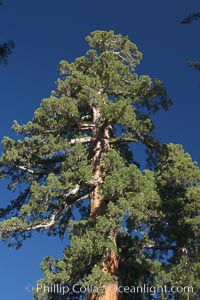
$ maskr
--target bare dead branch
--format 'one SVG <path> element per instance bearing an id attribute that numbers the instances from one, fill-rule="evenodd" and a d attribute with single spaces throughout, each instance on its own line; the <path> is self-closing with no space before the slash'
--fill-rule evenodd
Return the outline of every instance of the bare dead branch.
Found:
<path id="1" fill-rule="evenodd" d="M 80 185 L 76 184 L 77 185 L 73 188 L 75 189 L 73 189 L 66 194 L 62 195 L 66 198 L 72 195 L 75 196 L 78 192 L 80 189 Z"/>
<path id="2" fill-rule="evenodd" d="M 89 143 L 94 141 L 95 139 L 92 137 L 85 137 L 83 138 L 79 138 L 71 139 L 71 142 L 70 140 L 69 144 L 84 143 Z"/>
<path id="3" fill-rule="evenodd" d="M 15 166 L 19 169 L 25 171 L 32 174 L 35 174 L 35 171 L 25 166 Z"/>

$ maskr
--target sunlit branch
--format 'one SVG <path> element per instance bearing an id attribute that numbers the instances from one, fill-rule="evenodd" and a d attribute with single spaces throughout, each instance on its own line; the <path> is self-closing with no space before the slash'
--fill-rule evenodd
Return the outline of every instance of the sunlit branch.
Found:
<path id="1" fill-rule="evenodd" d="M 32 174 L 35 174 L 35 171 L 25 166 L 15 166 L 19 169 L 25 171 Z"/>
<path id="2" fill-rule="evenodd" d="M 69 144 L 84 143 L 89 143 L 94 141 L 95 139 L 92 137 L 86 137 L 82 138 L 79 138 L 71 139 L 69 143 Z"/>
<path id="3" fill-rule="evenodd" d="M 112 144 L 116 143 L 129 142 L 137 142 L 137 139 L 135 138 L 113 138 L 111 139 L 110 139 L 109 143 L 111 144 L 114 143 Z"/>

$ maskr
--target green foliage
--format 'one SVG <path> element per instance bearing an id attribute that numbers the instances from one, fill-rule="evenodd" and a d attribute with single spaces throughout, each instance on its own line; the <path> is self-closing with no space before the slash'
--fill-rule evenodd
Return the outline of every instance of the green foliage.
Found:
<path id="1" fill-rule="evenodd" d="M 148 284 L 155 285 L 193 284 L 199 294 L 199 229 L 200 208 L 199 185 L 200 173 L 197 165 L 179 144 L 160 145 L 154 138 L 154 126 L 151 115 L 162 109 L 167 110 L 172 103 L 168 98 L 162 83 L 157 79 L 153 80 L 147 75 L 139 76 L 134 72 L 142 57 L 135 44 L 127 38 L 113 32 L 96 31 L 86 38 L 90 48 L 85 55 L 70 63 L 63 60 L 59 66 L 60 77 L 57 81 L 57 88 L 48 99 L 43 99 L 32 120 L 23 126 L 14 121 L 12 129 L 20 137 L 18 140 L 5 137 L 2 142 L 4 150 L 0 160 L 0 178 L 6 179 L 9 189 L 19 193 L 16 199 L 0 210 L 0 237 L 11 246 L 21 247 L 22 241 L 31 236 L 32 230 L 45 231 L 50 235 L 54 234 L 63 237 L 67 230 L 71 242 L 65 249 L 63 258 L 56 260 L 50 257 L 45 258 L 41 265 L 44 276 L 38 283 L 47 285 L 56 284 L 67 285 L 71 288 L 75 283 L 81 286 L 92 284 L 101 287 L 118 281 L 123 286 Z M 131 143 L 143 143 L 149 154 L 148 161 L 154 157 L 152 170 L 140 170 L 134 159 Z M 109 258 L 112 252 L 119 258 L 119 274 L 106 273 L 102 271 L 102 262 Z M 62 296 L 35 290 L 34 295 L 35 299 L 76 299 L 74 294 Z M 104 213 L 94 217 L 90 206 L 96 187 Z M 153 295 L 138 294 L 138 299 L 153 299 Z M 121 294 L 121 299 L 132 299 L 133 295 Z M 162 293 L 160 299 L 169 299 L 169 293 Z M 180 296 L 176 293 L 171 299 L 188 299 Z M 177 276 L 181 273 L 185 273 L 183 281 Z M 186 264 L 191 267 L 184 270 Z M 100 174 L 100 181 L 95 174 Z"/>
<path id="2" fill-rule="evenodd" d="M 8 62 L 8 56 L 13 53 L 12 52 L 12 51 L 15 46 L 14 42 L 12 40 L 8 40 L 7 42 L 0 43 L 0 64 L 7 64 Z M 0 1 L 0 7 L 3 3 L 3 1 Z"/>
<path id="3" fill-rule="evenodd" d="M 190 24 L 194 21 L 199 19 L 200 17 L 200 12 L 195 12 L 197 13 L 193 13 L 189 15 L 180 22 L 183 24 Z"/>
<path id="4" fill-rule="evenodd" d="M 12 50 L 15 46 L 14 42 L 10 40 L 6 42 L 0 44 L 0 64 L 7 64 L 8 62 L 8 57 L 11 53 L 12 55 Z"/>
<path id="5" fill-rule="evenodd" d="M 193 67 L 197 70 L 200 70 L 200 63 L 196 61 L 190 61 L 188 62 L 189 66 Z"/>
<path id="6" fill-rule="evenodd" d="M 181 24 L 190 24 L 194 21 L 198 20 L 200 17 L 200 12 L 195 12 L 197 13 L 193 13 L 189 15 L 181 21 Z M 197 61 L 190 61 L 188 62 L 189 66 L 193 67 L 197 70 L 200 70 L 200 63 Z"/>

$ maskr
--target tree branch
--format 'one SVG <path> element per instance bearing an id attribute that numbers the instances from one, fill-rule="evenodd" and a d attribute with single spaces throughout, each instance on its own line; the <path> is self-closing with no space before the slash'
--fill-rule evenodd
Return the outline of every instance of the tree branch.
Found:
<path id="1" fill-rule="evenodd" d="M 41 224 L 38 224 L 33 226 L 32 224 L 30 227 L 28 227 L 24 230 L 23 231 L 35 230 L 38 229 L 42 228 L 46 229 L 49 228 L 55 224 L 55 219 L 57 215 L 59 212 L 55 212 L 57 213 L 54 213 L 51 217 L 49 222 L 44 224 L 45 223 Z"/>
<path id="2" fill-rule="evenodd" d="M 81 120 L 88 120 L 92 118 L 91 115 L 86 115 L 82 117 Z"/>
<path id="3" fill-rule="evenodd" d="M 85 124 L 80 124 L 80 126 L 76 129 L 79 130 L 87 130 L 92 129 L 96 126 L 94 124 L 84 123 Z"/>
<path id="4" fill-rule="evenodd" d="M 80 185 L 76 184 L 77 185 L 73 188 L 75 189 L 73 189 L 69 192 L 67 192 L 69 193 L 62 195 L 66 198 L 72 195 L 75 196 L 78 192 L 80 189 Z"/>
<path id="5" fill-rule="evenodd" d="M 68 143 L 71 145 L 71 144 L 80 143 L 89 143 L 94 141 L 95 139 L 92 137 L 83 137 L 85 138 L 80 138 L 70 139 L 72 140 Z"/>
<path id="6" fill-rule="evenodd" d="M 69 207 L 73 204 L 77 202 L 79 202 L 88 198 L 90 194 L 87 194 L 77 199 L 70 202 L 71 203 L 66 203 L 63 208 L 58 210 L 53 214 L 52 214 L 50 219 L 48 223 L 43 223 L 35 225 L 32 225 L 28 227 L 24 230 L 22 231 L 26 231 L 39 229 L 44 228 L 42 229 L 47 229 L 51 227 L 56 223 L 56 219 L 57 215 L 58 215 L 63 212 L 65 208 L 66 209 L 67 205 Z M 63 196 L 67 197 L 71 195 L 76 195 L 80 187 L 78 186 L 80 185 L 76 185 L 74 189 L 69 192 L 69 193 Z"/>
<path id="7" fill-rule="evenodd" d="M 188 253 L 188 249 L 186 247 L 182 246 L 183 247 L 172 245 L 168 246 L 164 245 L 157 245 L 159 246 L 152 244 L 148 244 L 150 245 L 141 245 L 140 247 L 143 249 L 149 249 L 161 251 L 176 251 L 180 252 L 184 254 L 187 254 Z"/>
<path id="8" fill-rule="evenodd" d="M 117 55 L 119 57 L 124 61 L 126 62 L 126 59 L 123 57 L 119 51 L 113 51 L 113 53 Z"/>
<path id="9" fill-rule="evenodd" d="M 17 168 L 24 171 L 29 172 L 27 173 L 35 174 L 35 171 L 25 166 L 16 166 L 16 168 Z"/>
<path id="10" fill-rule="evenodd" d="M 114 143 L 129 142 L 135 142 L 138 140 L 134 138 L 116 138 L 118 137 L 110 139 L 109 143 L 111 144 Z"/>
<path id="11" fill-rule="evenodd" d="M 69 143 L 71 145 L 73 145 L 77 143 L 90 143 L 94 141 L 96 139 L 92 137 L 82 137 L 84 138 L 79 138 L 71 139 Z M 30 168 L 26 166 L 20 165 L 18 165 L 14 166 L 18 169 L 25 171 L 31 174 L 38 175 L 43 173 L 45 171 L 39 171 L 37 172 Z"/>

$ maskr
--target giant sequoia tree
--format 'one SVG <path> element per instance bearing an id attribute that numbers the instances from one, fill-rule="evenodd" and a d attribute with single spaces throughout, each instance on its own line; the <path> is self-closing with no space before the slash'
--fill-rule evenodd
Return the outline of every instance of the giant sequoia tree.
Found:
<path id="1" fill-rule="evenodd" d="M 50 235 L 58 235 L 62 238 L 68 231 L 70 242 L 64 252 L 64 256 L 59 261 L 47 256 L 41 264 L 44 276 L 38 283 L 39 288 L 34 290 L 35 299 L 102 299 L 154 299 L 158 291 L 160 299 L 197 299 L 200 288 L 200 259 L 199 255 L 200 223 L 200 173 L 197 165 L 180 145 L 168 144 L 161 145 L 155 138 L 153 121 L 150 116 L 161 109 L 167 110 L 171 103 L 161 82 L 145 75 L 139 76 L 134 72 L 142 57 L 135 44 L 127 38 L 113 32 L 96 31 L 86 38 L 90 48 L 85 55 L 78 58 L 73 62 L 61 61 L 59 68 L 60 77 L 57 81 L 57 88 L 48 99 L 43 99 L 32 120 L 23 126 L 14 121 L 13 130 L 22 138 L 14 140 L 8 137 L 3 138 L 3 153 L 1 159 L 1 178 L 7 180 L 9 189 L 19 194 L 10 204 L 0 210 L 1 219 L 0 230 L 1 239 L 11 246 L 20 247 L 25 239 L 31 236 L 32 231 L 46 231 Z M 149 167 L 142 171 L 138 163 L 134 158 L 134 150 L 139 142 L 146 147 L 146 157 Z M 170 290 L 174 286 L 193 286 L 195 293 L 189 294 L 192 290 L 182 291 Z M 158 285 L 166 287 L 157 291 L 147 288 Z M 146 289 L 133 290 L 137 286 L 144 287 L 146 283 Z"/>

